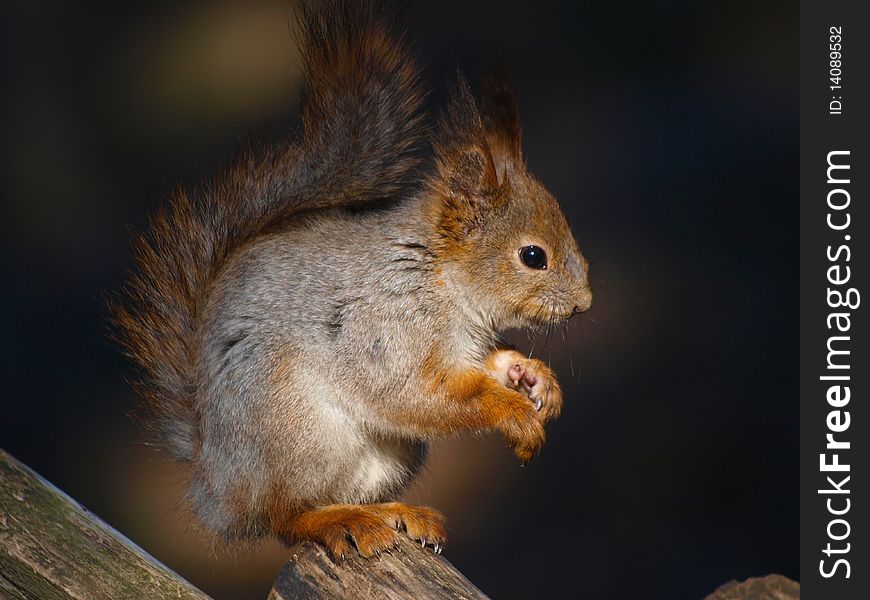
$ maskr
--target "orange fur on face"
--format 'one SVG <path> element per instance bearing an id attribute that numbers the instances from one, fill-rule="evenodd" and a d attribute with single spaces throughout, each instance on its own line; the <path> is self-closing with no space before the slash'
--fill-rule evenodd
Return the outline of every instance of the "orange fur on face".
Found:
<path id="1" fill-rule="evenodd" d="M 430 244 L 440 262 L 455 264 L 463 274 L 468 294 L 492 318 L 497 328 L 532 326 L 563 320 L 590 307 L 592 298 L 588 275 L 588 265 L 579 250 L 557 201 L 528 170 L 522 156 L 518 113 L 515 100 L 503 73 L 487 76 L 481 115 L 464 79 L 460 80 L 441 119 L 435 141 L 437 172 L 428 180 L 424 192 L 429 198 L 429 218 L 436 228 Z M 547 256 L 547 268 L 538 270 L 527 267 L 519 260 L 520 249 L 528 245 L 542 246 Z"/>

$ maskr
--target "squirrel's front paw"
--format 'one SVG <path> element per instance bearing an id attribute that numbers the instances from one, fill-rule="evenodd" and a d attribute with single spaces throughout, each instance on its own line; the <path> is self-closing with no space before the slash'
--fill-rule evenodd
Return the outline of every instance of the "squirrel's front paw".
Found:
<path id="1" fill-rule="evenodd" d="M 485 415 L 486 422 L 492 427 L 500 431 L 508 444 L 523 463 L 529 462 L 542 446 L 545 440 L 544 424 L 545 422 L 543 412 L 536 409 L 536 403 L 530 400 L 529 396 L 521 392 L 505 386 L 495 388 L 483 398 L 481 408 Z"/>
<path id="2" fill-rule="evenodd" d="M 508 444 L 523 464 L 527 463 L 539 452 L 545 441 L 544 420 L 541 412 L 536 409 L 524 394 L 510 390 L 504 390 L 509 396 L 499 403 L 500 418 L 498 422 L 498 426 Z"/>
<path id="3" fill-rule="evenodd" d="M 501 350 L 492 354 L 487 362 L 490 374 L 509 388 L 514 389 L 526 395 L 540 414 L 541 419 L 546 422 L 559 416 L 562 407 L 563 399 L 561 390 L 554 372 L 540 360 L 526 357 L 520 353 L 512 350 Z"/>

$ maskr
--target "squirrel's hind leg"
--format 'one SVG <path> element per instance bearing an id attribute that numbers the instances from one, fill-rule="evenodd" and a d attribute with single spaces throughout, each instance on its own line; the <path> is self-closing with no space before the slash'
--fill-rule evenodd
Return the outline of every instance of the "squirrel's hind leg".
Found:
<path id="1" fill-rule="evenodd" d="M 323 544 L 334 559 L 341 560 L 350 554 L 355 546 L 361 556 L 370 557 L 397 547 L 399 531 L 403 531 L 412 539 L 424 545 L 430 545 L 439 553 L 446 539 L 443 516 L 434 510 L 423 507 L 413 507 L 400 503 L 381 503 L 379 504 L 357 505 L 337 504 L 313 509 L 300 514 L 281 532 L 292 541 L 306 540 Z"/>

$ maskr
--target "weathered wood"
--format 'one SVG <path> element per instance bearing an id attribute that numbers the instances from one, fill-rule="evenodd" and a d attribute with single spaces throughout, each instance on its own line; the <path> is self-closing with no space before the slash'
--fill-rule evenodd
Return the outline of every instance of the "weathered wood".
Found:
<path id="1" fill-rule="evenodd" d="M 435 554 L 430 548 L 424 549 L 406 538 L 402 538 L 397 551 L 383 554 L 380 558 L 367 560 L 354 555 L 337 564 L 332 560 L 321 546 L 309 543 L 296 544 L 292 549 L 292 557 L 279 574 L 267 600 L 372 600 L 488 600 L 486 596 L 470 582 L 443 557 Z"/>
<path id="2" fill-rule="evenodd" d="M 156 599 L 204 600 L 208 597 L 27 467 L 0 449 L 0 598 L 17 600 Z M 295 544 L 290 559 L 279 574 L 269 595 L 269 600 L 374 600 L 489 600 L 444 558 L 402 537 L 398 550 L 371 561 L 354 555 L 339 563 L 332 561 L 321 546 L 309 543 Z M 800 600 L 800 585 L 778 574 L 726 583 L 704 600 Z"/>
<path id="3" fill-rule="evenodd" d="M 800 584 L 780 575 L 769 575 L 764 577 L 750 578 L 743 582 L 731 581 L 721 586 L 711 594 L 707 596 L 704 600 L 800 600 Z"/>
<path id="4" fill-rule="evenodd" d="M 372 600 L 376 599 L 399 600 L 484 600 L 488 598 L 442 557 L 403 538 L 398 552 L 383 555 L 380 559 L 366 560 L 354 555 L 338 564 L 332 561 L 322 547 L 308 543 L 297 544 L 292 550 L 292 556 L 277 578 L 267 600 Z M 740 582 L 728 581 L 704 600 L 800 600 L 800 584 L 780 575 L 769 575 Z"/>
<path id="5" fill-rule="evenodd" d="M 185 600 L 202 600 L 208 597 L 27 467 L 0 449 L 0 598 L 54 600 L 80 599 L 97 600 L 169 598 Z"/>

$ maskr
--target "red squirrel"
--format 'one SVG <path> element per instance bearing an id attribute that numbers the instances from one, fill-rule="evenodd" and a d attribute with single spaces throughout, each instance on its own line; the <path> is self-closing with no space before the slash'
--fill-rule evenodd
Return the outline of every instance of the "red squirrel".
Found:
<path id="1" fill-rule="evenodd" d="M 148 429 L 173 458 L 189 465 L 188 501 L 205 528 L 227 541 L 272 535 L 289 542 L 308 540 L 323 544 L 337 560 L 355 551 L 366 558 L 392 548 L 402 534 L 440 552 L 446 540 L 443 516 L 431 508 L 410 506 L 395 501 L 421 468 L 428 440 L 465 431 L 498 430 L 522 462 L 530 461 L 545 442 L 544 425 L 562 411 L 562 392 L 549 366 L 503 345 L 498 332 L 563 321 L 591 307 L 588 266 L 555 199 L 527 169 L 522 152 L 517 106 L 508 79 L 498 70 L 485 77 L 480 108 L 461 75 L 443 110 L 430 120 L 420 69 L 383 1 L 337 0 L 323 3 L 302 2 L 298 11 L 304 81 L 301 136 L 267 148 L 244 151 L 226 170 L 195 190 L 175 190 L 135 243 L 135 270 L 114 315 L 125 350 L 141 368 Z"/>

